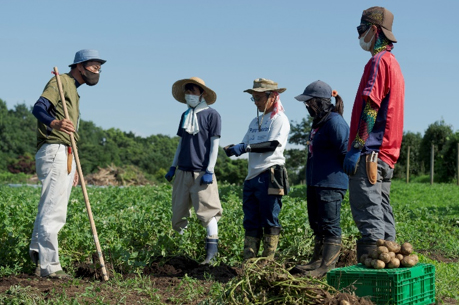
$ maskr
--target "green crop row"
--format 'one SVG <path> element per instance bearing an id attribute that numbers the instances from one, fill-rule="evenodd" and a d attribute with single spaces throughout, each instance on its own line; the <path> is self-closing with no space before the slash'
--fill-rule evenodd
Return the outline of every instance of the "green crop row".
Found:
<path id="1" fill-rule="evenodd" d="M 204 258 L 205 230 L 193 215 L 185 234 L 180 235 L 173 231 L 170 224 L 171 212 L 171 185 L 165 184 L 156 186 L 116 188 L 87 188 L 102 250 L 107 261 L 112 264 L 117 272 L 128 273 L 138 273 L 153 260 L 160 256 L 186 255 L 199 261 Z M 417 251 L 421 251 L 421 261 L 430 262 L 429 255 L 434 254 L 457 261 L 459 255 L 459 188 L 451 184 L 430 185 L 395 181 L 392 186 L 391 198 L 397 225 L 398 242 L 410 241 Z M 28 248 L 41 190 L 33 187 L 13 188 L 0 185 L 0 276 L 19 273 L 32 273 L 33 267 L 28 255 Z M 278 251 L 280 261 L 305 261 L 311 254 L 312 240 L 307 218 L 305 195 L 305 186 L 293 186 L 290 195 L 284 197 L 281 218 L 283 229 Z M 60 258 L 63 267 L 71 272 L 75 263 L 87 261 L 96 252 L 81 188 L 75 188 L 72 193 L 68 210 L 67 223 L 61 231 L 59 237 Z M 233 266 L 241 262 L 244 233 L 242 226 L 242 191 L 240 185 L 220 185 L 220 196 L 224 211 L 219 224 L 219 261 Z M 343 243 L 345 248 L 353 248 L 359 235 L 351 214 L 347 194 L 342 209 L 341 225 L 343 230 Z M 453 282 L 446 279 L 439 273 L 436 281 L 445 285 L 437 288 L 437 293 L 452 297 L 459 297 L 458 289 L 452 289 Z M 459 278 L 459 262 L 449 264 L 439 264 L 437 268 L 450 278 Z"/>

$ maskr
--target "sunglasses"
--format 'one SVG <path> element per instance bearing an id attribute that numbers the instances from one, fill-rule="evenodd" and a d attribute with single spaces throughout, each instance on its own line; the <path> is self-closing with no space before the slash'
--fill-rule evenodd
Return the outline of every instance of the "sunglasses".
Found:
<path id="1" fill-rule="evenodd" d="M 363 24 L 358 26 L 357 25 L 357 29 L 359 36 L 360 36 L 366 32 L 370 27 L 370 25 L 367 25 Z"/>

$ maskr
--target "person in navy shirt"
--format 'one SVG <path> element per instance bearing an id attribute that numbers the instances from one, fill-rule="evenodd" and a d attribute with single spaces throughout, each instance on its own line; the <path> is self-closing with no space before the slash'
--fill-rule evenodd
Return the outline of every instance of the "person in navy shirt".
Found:
<path id="1" fill-rule="evenodd" d="M 308 156 L 306 168 L 307 204 L 309 223 L 315 237 L 315 246 L 311 261 L 305 265 L 298 265 L 292 269 L 292 273 L 302 273 L 314 277 L 323 277 L 329 270 L 334 268 L 340 254 L 341 242 L 340 212 L 341 204 L 348 187 L 348 177 L 342 166 L 347 150 L 349 134 L 349 127 L 343 118 L 343 101 L 336 91 L 323 81 L 318 80 L 308 85 L 302 94 L 294 98 L 304 103 L 310 115 L 313 119 L 312 127 L 309 138 Z M 335 106 L 331 102 L 332 95 L 335 99 Z"/>
<path id="2" fill-rule="evenodd" d="M 206 246 L 206 257 L 202 264 L 208 264 L 212 262 L 218 252 L 218 221 L 222 215 L 222 209 L 219 197 L 217 181 L 214 172 L 215 165 L 217 160 L 219 143 L 221 134 L 221 119 L 219 113 L 208 105 L 215 103 L 217 96 L 215 92 L 206 86 L 203 80 L 197 77 L 176 81 L 172 87 L 172 94 L 177 101 L 187 104 L 188 108 L 181 117 L 177 134 L 180 139 L 172 165 L 165 177 L 170 183 L 175 175 L 173 184 L 172 201 L 172 228 L 181 234 L 187 227 L 191 208 L 193 207 L 200 222 L 207 229 Z"/>

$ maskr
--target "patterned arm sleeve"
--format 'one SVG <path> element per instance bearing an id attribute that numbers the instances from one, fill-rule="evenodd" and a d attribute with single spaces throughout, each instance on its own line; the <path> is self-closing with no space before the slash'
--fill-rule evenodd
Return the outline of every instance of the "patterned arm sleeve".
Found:
<path id="1" fill-rule="evenodd" d="M 363 148 L 369 136 L 372 131 L 375 124 L 377 115 L 379 108 L 379 106 L 368 97 L 366 104 L 359 122 L 358 134 L 356 135 L 354 143 L 360 144 L 358 146 Z"/>

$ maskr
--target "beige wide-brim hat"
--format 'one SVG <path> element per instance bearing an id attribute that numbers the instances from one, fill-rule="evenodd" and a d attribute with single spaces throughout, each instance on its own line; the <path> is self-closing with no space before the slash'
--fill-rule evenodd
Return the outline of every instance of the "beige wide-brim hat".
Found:
<path id="1" fill-rule="evenodd" d="M 216 102 L 217 96 L 215 92 L 206 86 L 204 81 L 201 79 L 197 77 L 190 77 L 192 78 L 179 80 L 174 83 L 172 87 L 172 94 L 174 98 L 178 101 L 182 103 L 186 103 L 185 96 L 185 91 L 184 89 L 185 85 L 189 83 L 194 84 L 199 86 L 206 92 L 206 96 L 204 98 L 207 104 L 210 105 Z"/>
<path id="2" fill-rule="evenodd" d="M 286 91 L 286 88 L 278 88 L 278 83 L 275 82 L 271 80 L 263 78 L 257 78 L 259 79 L 255 79 L 253 84 L 253 88 L 245 90 L 243 91 L 248 93 L 251 94 L 254 92 L 256 92 L 277 91 L 279 93 Z"/>

